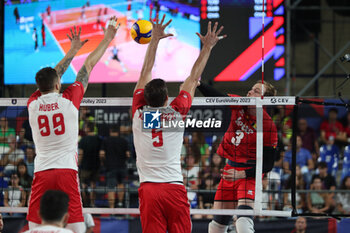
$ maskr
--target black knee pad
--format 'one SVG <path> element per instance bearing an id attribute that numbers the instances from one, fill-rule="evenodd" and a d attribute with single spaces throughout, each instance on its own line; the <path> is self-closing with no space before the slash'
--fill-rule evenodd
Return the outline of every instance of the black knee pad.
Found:
<path id="1" fill-rule="evenodd" d="M 246 205 L 240 205 L 236 208 L 239 209 L 252 210 L 254 209 L 250 206 Z M 253 219 L 253 216 L 242 216 L 244 215 L 240 216 L 242 215 L 237 215 L 237 219 L 241 217 L 247 217 Z"/>
<path id="2" fill-rule="evenodd" d="M 232 220 L 232 216 L 224 215 L 214 215 L 214 219 L 213 220 L 218 223 L 222 225 L 229 225 Z"/>

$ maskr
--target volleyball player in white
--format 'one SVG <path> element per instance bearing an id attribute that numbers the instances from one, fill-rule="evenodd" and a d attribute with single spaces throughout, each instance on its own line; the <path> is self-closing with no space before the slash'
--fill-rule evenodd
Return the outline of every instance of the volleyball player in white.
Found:
<path id="1" fill-rule="evenodd" d="M 116 17 L 112 17 L 108 27 L 102 40 L 94 51 L 88 56 L 83 65 L 77 74 L 76 81 L 60 94 L 61 84 L 60 79 L 79 50 L 87 41 L 80 41 L 80 28 L 78 34 L 74 26 L 74 34 L 71 30 L 71 48 L 65 56 L 53 70 L 51 67 L 44 68 L 37 72 L 36 77 L 36 83 L 39 89 L 32 94 L 27 103 L 29 115 L 29 120 L 33 135 L 33 139 L 36 147 L 36 152 L 34 177 L 27 218 L 31 229 L 42 222 L 38 214 L 40 203 L 40 199 L 46 190 L 51 189 L 65 191 L 69 196 L 69 216 L 67 228 L 72 229 L 75 233 L 85 232 L 84 219 L 82 213 L 82 206 L 79 186 L 77 160 L 78 126 L 78 114 L 81 101 L 88 85 L 89 75 L 93 68 L 102 56 L 110 43 L 114 38 L 119 26 L 115 27 L 117 21 Z"/>
<path id="2" fill-rule="evenodd" d="M 159 24 L 158 15 L 154 21 L 150 19 L 153 25 L 152 33 L 152 37 L 146 53 L 140 77 L 134 91 L 132 108 L 134 141 L 137 158 L 137 165 L 140 182 L 139 194 L 141 221 L 143 233 L 187 233 L 191 232 L 191 223 L 189 209 L 189 205 L 181 171 L 180 154 L 183 138 L 184 129 L 179 130 L 167 131 L 160 129 L 155 129 L 148 131 L 143 129 L 143 112 L 152 111 L 157 113 L 162 112 L 161 117 L 170 121 L 177 121 L 182 120 L 190 109 L 196 86 L 205 67 L 212 49 L 219 39 L 219 35 L 223 28 L 217 29 L 217 22 L 212 29 L 211 23 L 208 24 L 208 33 L 204 36 L 197 33 L 203 45 L 199 55 L 191 71 L 190 75 L 181 86 L 179 95 L 167 106 L 168 100 L 166 83 L 161 79 L 152 79 L 152 70 L 159 41 L 173 35 L 164 33 L 165 28 L 170 24 L 171 20 L 164 24 L 165 14 Z"/>

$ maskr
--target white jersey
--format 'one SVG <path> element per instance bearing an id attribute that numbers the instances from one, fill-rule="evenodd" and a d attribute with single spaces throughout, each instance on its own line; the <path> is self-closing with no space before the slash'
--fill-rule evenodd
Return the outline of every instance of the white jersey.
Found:
<path id="1" fill-rule="evenodd" d="M 42 225 L 44 226 L 39 226 L 35 228 L 24 232 L 25 233 L 72 233 L 74 232 L 68 229 L 62 228 L 56 226 L 50 225 Z"/>
<path id="2" fill-rule="evenodd" d="M 191 106 L 191 95 L 185 91 L 181 91 L 179 95 L 171 102 L 170 106 L 156 109 L 147 107 L 144 97 L 144 89 L 137 89 L 134 94 L 132 107 L 133 121 L 133 128 L 134 142 L 137 159 L 136 163 L 138 171 L 140 182 L 157 182 L 161 183 L 170 182 L 183 182 L 183 177 L 181 173 L 181 163 L 180 158 L 183 141 L 184 128 L 176 130 L 155 129 L 149 130 L 142 129 L 144 125 L 143 118 L 144 112 L 157 110 L 161 112 L 161 118 L 166 120 L 168 122 L 172 120 L 175 121 L 183 120 L 187 114 Z"/>
<path id="3" fill-rule="evenodd" d="M 78 124 L 79 107 L 84 93 L 83 85 L 79 82 L 75 82 L 66 89 L 62 94 L 52 93 L 41 95 L 40 91 L 34 92 L 28 101 L 29 122 L 32 130 L 33 139 L 36 147 L 36 153 L 34 171 L 35 172 L 51 169 L 71 169 L 78 170 L 77 163 L 77 154 L 78 132 L 79 131 Z"/>

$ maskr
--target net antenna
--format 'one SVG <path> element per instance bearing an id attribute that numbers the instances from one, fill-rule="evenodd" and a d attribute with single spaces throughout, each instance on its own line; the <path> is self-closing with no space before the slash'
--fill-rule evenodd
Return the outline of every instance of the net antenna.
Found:
<path id="1" fill-rule="evenodd" d="M 261 99 L 263 99 L 264 89 L 264 26 L 265 10 L 264 6 L 265 4 L 265 0 L 263 0 L 262 3 L 262 63 L 261 67 L 262 75 L 262 84 Z"/>
<path id="2" fill-rule="evenodd" d="M 280 96 L 276 97 L 266 97 L 262 99 L 259 97 L 195 97 L 192 106 L 204 106 L 213 105 L 214 107 L 231 106 L 256 106 L 257 121 L 256 125 L 258 133 L 256 135 L 257 139 L 256 172 L 255 202 L 253 210 L 231 209 L 191 209 L 191 214 L 210 215 L 222 215 L 263 216 L 290 217 L 292 215 L 292 211 L 270 210 L 266 210 L 262 209 L 263 196 L 262 183 L 263 139 L 263 129 L 262 125 L 263 121 L 263 106 L 295 105 L 295 97 L 285 96 Z M 132 103 L 132 98 L 84 98 L 82 102 L 81 106 L 88 106 L 93 108 L 111 106 L 113 107 L 126 106 L 130 107 Z M 122 215 L 139 214 L 139 208 L 84 208 L 84 213 L 101 214 L 117 214 Z M 28 98 L 2 98 L 0 101 L 0 107 L 25 107 L 27 104 Z M 26 213 L 28 208 L 7 207 L 0 207 L 0 212 L 9 213 Z M 170 102 L 173 98 L 169 98 Z"/>

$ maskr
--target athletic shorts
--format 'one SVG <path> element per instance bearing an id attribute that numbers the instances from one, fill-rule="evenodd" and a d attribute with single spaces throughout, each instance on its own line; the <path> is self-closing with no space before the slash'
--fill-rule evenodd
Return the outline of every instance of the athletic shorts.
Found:
<path id="1" fill-rule="evenodd" d="M 82 211 L 82 203 L 80 193 L 79 183 L 78 172 L 72 169 L 50 169 L 34 173 L 34 176 L 28 211 L 27 220 L 41 225 L 41 219 L 38 214 L 40 207 L 40 200 L 43 194 L 48 190 L 59 190 L 63 191 L 68 194 L 69 198 L 69 216 L 68 223 L 84 222 Z"/>
<path id="2" fill-rule="evenodd" d="M 141 217 L 142 232 L 145 233 L 191 233 L 192 227 L 190 216 L 190 208 L 185 187 L 183 185 L 164 183 L 151 183 L 145 182 L 140 185 L 139 192 L 139 198 L 140 206 L 139 206 Z"/>
<path id="3" fill-rule="evenodd" d="M 255 178 L 247 178 L 245 179 L 239 179 L 235 181 L 226 181 L 228 180 L 221 179 L 217 189 L 214 201 L 237 201 L 240 199 L 249 199 L 254 200 L 255 196 Z M 244 170 L 248 168 L 235 168 L 231 166 L 227 163 L 224 169 L 225 170 L 233 169 L 240 170 Z"/>
<path id="4" fill-rule="evenodd" d="M 120 169 L 110 170 L 112 171 L 107 171 L 106 175 L 107 185 L 108 188 L 113 188 L 117 186 L 117 184 L 122 184 L 126 175 L 126 170 L 123 168 L 118 168 Z"/>
<path id="5" fill-rule="evenodd" d="M 86 170 L 80 169 L 79 172 L 80 182 L 89 186 L 91 182 L 97 183 L 96 182 L 98 181 L 99 177 L 99 171 L 97 170 Z"/>

